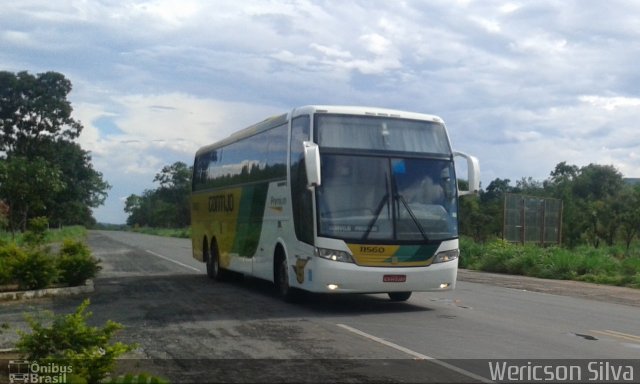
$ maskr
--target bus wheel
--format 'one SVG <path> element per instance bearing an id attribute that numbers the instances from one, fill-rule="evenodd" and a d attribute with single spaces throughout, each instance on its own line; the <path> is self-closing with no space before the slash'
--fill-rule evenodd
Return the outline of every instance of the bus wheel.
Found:
<path id="1" fill-rule="evenodd" d="M 409 299 L 412 293 L 413 292 L 389 292 L 388 295 L 391 301 L 399 302 L 401 301 L 405 301 Z"/>
<path id="2" fill-rule="evenodd" d="M 217 255 L 208 255 L 206 266 L 207 273 L 208 277 L 215 280 L 219 280 L 219 263 Z"/>
<path id="3" fill-rule="evenodd" d="M 286 257 L 279 255 L 276 267 L 275 282 L 276 288 L 280 297 L 287 302 L 294 302 L 299 298 L 299 293 L 297 289 L 293 288 L 289 285 L 289 281 L 288 266 L 286 261 Z"/>
<path id="4" fill-rule="evenodd" d="M 219 258 L 219 254 L 218 250 L 217 245 L 214 240 L 211 245 L 211 249 L 208 257 L 206 265 L 207 269 L 207 275 L 211 278 L 217 281 L 224 281 L 225 275 L 226 275 L 226 271 L 220 267 Z"/>

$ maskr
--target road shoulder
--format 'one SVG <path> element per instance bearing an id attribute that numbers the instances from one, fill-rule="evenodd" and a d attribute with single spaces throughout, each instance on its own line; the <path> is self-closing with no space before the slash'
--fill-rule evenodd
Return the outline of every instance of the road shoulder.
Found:
<path id="1" fill-rule="evenodd" d="M 640 290 L 632 288 L 620 287 L 574 281 L 543 279 L 524 276 L 490 273 L 472 270 L 463 269 L 459 269 L 458 274 L 458 280 L 462 281 L 492 285 L 522 290 L 574 297 L 620 304 L 631 306 L 640 307 Z"/>

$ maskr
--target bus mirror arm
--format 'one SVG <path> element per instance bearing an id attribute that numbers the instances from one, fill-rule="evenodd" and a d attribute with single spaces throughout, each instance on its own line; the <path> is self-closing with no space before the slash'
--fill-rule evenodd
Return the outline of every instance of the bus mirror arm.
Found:
<path id="1" fill-rule="evenodd" d="M 460 152 L 454 152 L 454 157 L 462 157 L 466 159 L 467 164 L 468 178 L 468 182 L 469 186 L 468 190 L 462 191 L 458 190 L 459 197 L 460 196 L 473 194 L 477 194 L 480 190 L 480 175 L 479 162 L 477 158 L 473 156 Z"/>
<path id="2" fill-rule="evenodd" d="M 305 168 L 307 176 L 307 187 L 316 187 L 321 185 L 320 160 L 320 156 L 319 149 L 318 145 L 312 142 L 308 141 L 304 141 L 303 144 L 304 150 Z"/>

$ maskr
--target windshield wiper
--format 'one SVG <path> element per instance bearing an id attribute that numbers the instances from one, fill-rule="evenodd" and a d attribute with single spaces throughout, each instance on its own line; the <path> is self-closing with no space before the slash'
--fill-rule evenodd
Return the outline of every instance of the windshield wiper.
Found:
<path id="1" fill-rule="evenodd" d="M 389 197 L 389 193 L 386 193 L 382 198 L 376 209 L 374 216 L 370 222 L 369 223 L 366 232 L 362 235 L 362 240 L 366 240 L 368 237 L 374 226 L 380 215 L 382 210 L 384 207 L 388 202 Z"/>
<path id="2" fill-rule="evenodd" d="M 399 194 L 394 195 L 394 199 L 401 201 L 403 205 L 416 225 L 421 234 L 426 241 L 430 241 L 420 222 L 417 218 L 407 202 L 403 196 Z M 399 213 L 398 211 L 398 215 L 399 217 Z"/>

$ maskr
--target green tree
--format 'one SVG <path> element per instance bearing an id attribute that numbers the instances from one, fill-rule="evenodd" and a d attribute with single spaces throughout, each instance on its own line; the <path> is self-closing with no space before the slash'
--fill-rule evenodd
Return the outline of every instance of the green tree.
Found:
<path id="1" fill-rule="evenodd" d="M 0 188 L 0 199 L 8 201 L 11 229 L 15 230 L 18 223 L 23 229 L 29 215 L 38 216 L 47 216 L 52 224 L 81 224 L 90 225 L 95 222 L 90 210 L 104 203 L 109 185 L 102 179 L 102 175 L 92 168 L 90 155 L 74 142 L 83 128 L 80 122 L 70 116 L 73 110 L 67 97 L 71 89 L 71 82 L 60 73 L 50 72 L 33 75 L 23 71 L 16 74 L 0 70 L 0 153 L 4 154 L 6 165 L 4 171 L 5 180 Z M 25 188 L 22 194 L 16 184 L 36 184 Z M 27 159 L 35 164 L 20 164 L 21 159 Z M 10 177 L 20 181 L 6 179 L 8 172 L 15 171 Z M 41 193 L 38 197 L 32 193 L 34 189 L 39 189 Z M 47 189 L 46 182 L 52 183 Z"/>
<path id="2" fill-rule="evenodd" d="M 89 227 L 95 224 L 91 209 L 103 204 L 107 196 L 107 192 L 111 187 L 103 178 L 102 174 L 94 169 L 91 160 L 91 156 L 89 152 L 82 149 L 79 144 L 59 139 L 55 141 L 51 140 L 43 141 L 39 147 L 37 154 L 47 159 L 62 171 L 62 179 L 66 186 L 63 190 L 47 195 L 47 210 L 38 213 L 49 216 L 53 225 L 62 225 L 81 224 Z"/>
<path id="3" fill-rule="evenodd" d="M 491 224 L 494 222 L 493 217 L 488 214 L 483 210 L 478 196 L 466 196 L 463 198 L 459 199 L 459 218 L 460 234 L 471 237 L 477 242 L 485 242 L 491 234 Z"/>
<path id="4" fill-rule="evenodd" d="M 526 195 L 535 196 L 545 196 L 544 186 L 543 182 L 535 180 L 531 177 L 524 177 L 516 182 L 516 186 L 513 190 L 514 193 L 521 193 Z"/>
<path id="5" fill-rule="evenodd" d="M 10 72 L 0 71 L 0 129 L 2 133 L 0 137 L 0 150 L 18 155 L 31 157 L 42 139 L 48 138 L 72 140 L 78 137 L 82 129 L 82 125 L 71 117 L 72 108 L 67 96 L 71 90 L 71 82 L 58 72 L 46 72 L 34 76 L 25 71 L 15 74 Z"/>
<path id="6" fill-rule="evenodd" d="M 491 220 L 486 223 L 486 233 L 493 235 L 497 237 L 502 237 L 504 208 L 504 198 L 506 193 L 511 193 L 516 192 L 510 184 L 510 179 L 503 179 L 497 178 L 490 182 L 485 191 L 480 193 L 480 200 L 482 216 L 483 217 Z"/>
<path id="7" fill-rule="evenodd" d="M 170 215 L 169 220 L 172 226 L 183 227 L 190 225 L 190 212 L 189 201 L 191 189 L 191 182 L 192 168 L 181 162 L 176 162 L 171 165 L 163 167 L 160 173 L 156 174 L 153 182 L 159 182 L 160 187 L 157 191 L 159 200 L 166 203 L 165 210 L 165 215 Z"/>
<path id="8" fill-rule="evenodd" d="M 153 203 L 155 192 L 152 190 L 145 190 L 141 196 L 134 194 L 128 196 L 125 202 L 125 206 L 124 211 L 130 215 L 127 219 L 127 224 L 133 226 L 153 226 Z"/>
<path id="9" fill-rule="evenodd" d="M 560 162 L 550 174 L 550 176 L 544 183 L 544 189 L 549 196 L 562 200 L 563 207 L 562 218 L 562 243 L 572 247 L 578 245 L 583 234 L 586 230 L 588 226 L 588 222 L 584 222 L 584 215 L 582 215 L 577 200 L 574 196 L 573 185 L 580 172 L 580 168 L 574 165 L 569 165 L 565 162 Z"/>
<path id="10" fill-rule="evenodd" d="M 606 165 L 590 164 L 580 168 L 574 165 L 569 165 L 565 162 L 561 162 L 554 169 L 544 184 L 545 189 L 550 195 L 563 201 L 563 243 L 573 247 L 585 241 L 596 247 L 603 241 L 612 246 L 620 231 L 623 216 L 628 209 L 621 196 L 623 190 L 624 182 L 622 175 L 614 166 Z"/>
<path id="11" fill-rule="evenodd" d="M 623 205 L 622 212 L 620 215 L 620 225 L 627 252 L 629 251 L 630 245 L 633 240 L 638 234 L 640 231 L 640 186 L 633 187 L 629 186 L 625 186 L 625 187 L 621 194 L 620 201 Z"/>
<path id="12" fill-rule="evenodd" d="M 189 201 L 191 189 L 191 178 L 192 168 L 181 162 L 177 162 L 171 165 L 166 166 L 155 176 L 154 181 L 160 184 L 159 188 L 151 190 L 145 190 L 141 196 L 133 194 L 126 199 L 124 211 L 128 213 L 127 224 L 134 226 L 169 227 L 187 227 L 190 223 L 190 210 Z"/>
<path id="13" fill-rule="evenodd" d="M 620 222 L 620 217 L 623 208 L 618 204 L 619 194 L 624 184 L 623 176 L 614 166 L 607 165 L 590 164 L 581 168 L 572 185 L 573 198 L 579 210 L 576 215 L 577 222 L 589 223 L 587 232 L 590 242 L 597 247 L 602 239 L 609 245 L 613 244 Z"/>
<path id="14" fill-rule="evenodd" d="M 21 156 L 13 156 L 0 161 L 0 195 L 5 201 L 9 208 L 9 225 L 13 234 L 17 230 L 25 231 L 28 218 L 31 212 L 36 212 L 46 209 L 47 196 L 53 193 L 57 193 L 63 190 L 65 185 L 62 179 L 62 174 L 60 170 L 43 159 L 39 157 L 28 159 Z"/>

